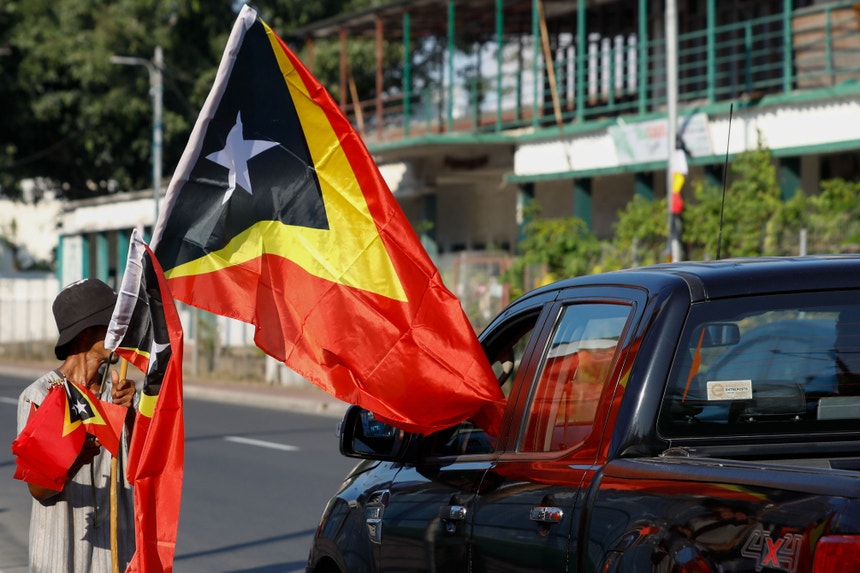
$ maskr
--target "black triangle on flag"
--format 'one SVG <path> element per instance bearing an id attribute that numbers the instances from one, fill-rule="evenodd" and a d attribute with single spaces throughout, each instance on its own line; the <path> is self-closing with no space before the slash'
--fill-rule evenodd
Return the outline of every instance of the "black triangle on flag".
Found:
<path id="1" fill-rule="evenodd" d="M 189 176 L 171 211 L 167 227 L 188 230 L 183 242 L 166 241 L 158 251 L 159 261 L 164 268 L 169 269 L 219 250 L 255 222 L 273 220 L 288 225 L 328 230 L 329 225 L 317 174 L 291 94 L 278 65 L 262 23 L 258 20 L 252 24 L 236 54 L 229 82 L 202 139 L 202 144 Z M 253 151 L 239 149 L 254 145 L 258 147 Z"/>

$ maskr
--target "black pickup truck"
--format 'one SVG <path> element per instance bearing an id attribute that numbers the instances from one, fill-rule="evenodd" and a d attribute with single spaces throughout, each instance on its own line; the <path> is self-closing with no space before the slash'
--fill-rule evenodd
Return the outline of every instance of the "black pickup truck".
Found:
<path id="1" fill-rule="evenodd" d="M 730 260 L 660 265 L 565 280 L 524 295 L 503 311 L 479 337 L 508 399 L 500 433 L 493 436 L 469 421 L 428 436 L 411 435 L 376 421 L 371 413 L 352 406 L 340 426 L 341 453 L 361 459 L 325 508 L 309 556 L 308 573 L 377 571 L 502 572 L 860 572 L 860 256 L 843 256 Z"/>

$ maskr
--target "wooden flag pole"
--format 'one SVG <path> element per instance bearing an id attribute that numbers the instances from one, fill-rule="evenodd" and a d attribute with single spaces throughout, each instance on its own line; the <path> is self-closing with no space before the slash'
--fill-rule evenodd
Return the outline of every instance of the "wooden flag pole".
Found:
<path id="1" fill-rule="evenodd" d="M 548 75 L 550 86 L 555 118 L 560 134 L 563 130 L 563 119 L 561 113 L 560 103 L 556 81 L 555 72 L 545 15 L 543 1 L 538 1 L 539 18 L 540 34 L 544 56 L 546 71 Z"/>
<path id="2" fill-rule="evenodd" d="M 118 478 L 118 457 L 122 451 L 122 445 L 120 442 L 120 448 L 117 456 L 113 456 L 111 462 L 110 508 L 110 544 L 112 560 L 112 569 L 113 573 L 120 573 L 119 567 L 118 544 L 118 534 L 117 530 L 118 522 L 118 486 L 117 482 Z M 128 360 L 122 359 L 120 363 L 119 380 L 126 378 L 128 369 Z"/>
<path id="3" fill-rule="evenodd" d="M 356 85 L 351 70 L 348 70 L 349 84 L 349 89 L 355 115 L 358 127 L 359 133 L 362 139 L 366 139 L 365 126 L 364 127 L 363 112 L 358 97 Z"/>

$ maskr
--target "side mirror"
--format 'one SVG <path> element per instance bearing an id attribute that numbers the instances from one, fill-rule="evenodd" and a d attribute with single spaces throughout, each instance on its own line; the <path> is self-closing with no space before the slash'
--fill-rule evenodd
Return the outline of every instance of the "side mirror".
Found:
<path id="1" fill-rule="evenodd" d="M 338 430 L 341 455 L 364 459 L 391 461 L 401 458 L 405 452 L 411 440 L 411 435 L 390 425 L 376 419 L 373 413 L 354 405 L 348 408 Z"/>

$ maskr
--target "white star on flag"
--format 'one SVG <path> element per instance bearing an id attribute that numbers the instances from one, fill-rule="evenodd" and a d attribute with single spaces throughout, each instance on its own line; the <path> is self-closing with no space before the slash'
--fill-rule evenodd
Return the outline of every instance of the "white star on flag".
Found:
<path id="1" fill-rule="evenodd" d="M 241 112 L 237 114 L 236 122 L 229 132 L 224 148 L 219 151 L 209 154 L 205 158 L 229 169 L 228 180 L 229 185 L 221 204 L 226 203 L 232 195 L 237 183 L 251 195 L 253 194 L 249 176 L 247 161 L 253 157 L 272 147 L 277 146 L 278 142 L 261 140 L 244 140 Z"/>
<path id="2" fill-rule="evenodd" d="M 79 416 L 81 416 L 86 413 L 86 406 L 83 402 L 77 401 L 74 406 L 75 411 L 77 412 Z"/>
<path id="3" fill-rule="evenodd" d="M 160 353 L 164 350 L 169 347 L 169 344 L 158 343 L 154 340 L 153 340 L 150 351 L 150 360 L 148 366 L 148 373 L 155 371 L 158 364 L 158 360 Z"/>

